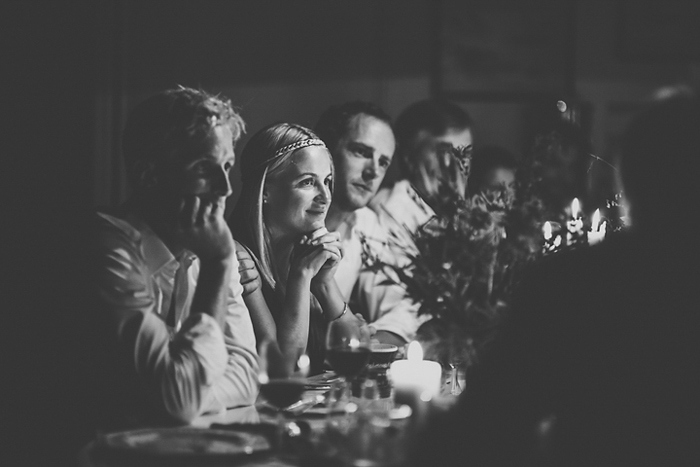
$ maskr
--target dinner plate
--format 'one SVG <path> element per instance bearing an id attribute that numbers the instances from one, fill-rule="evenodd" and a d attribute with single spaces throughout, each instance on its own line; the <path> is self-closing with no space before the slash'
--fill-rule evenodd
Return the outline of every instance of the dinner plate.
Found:
<path id="1" fill-rule="evenodd" d="M 101 446 L 109 451 L 124 453 L 163 457 L 221 457 L 245 455 L 271 450 L 271 442 L 259 430 L 251 429 L 222 430 L 187 427 L 174 427 L 172 428 L 152 428 L 112 433 L 103 435 L 100 440 Z"/>

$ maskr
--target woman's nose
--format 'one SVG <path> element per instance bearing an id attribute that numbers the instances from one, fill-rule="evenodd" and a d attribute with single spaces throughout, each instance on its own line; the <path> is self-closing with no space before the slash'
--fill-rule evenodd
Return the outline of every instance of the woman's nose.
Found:
<path id="1" fill-rule="evenodd" d="M 329 187 L 325 185 L 321 185 L 317 194 L 316 199 L 317 202 L 325 204 L 330 202 L 331 198 L 330 187 Z"/>

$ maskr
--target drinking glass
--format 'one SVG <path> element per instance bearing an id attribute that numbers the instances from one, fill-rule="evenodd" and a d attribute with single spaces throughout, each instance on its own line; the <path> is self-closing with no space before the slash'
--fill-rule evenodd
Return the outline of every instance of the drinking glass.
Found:
<path id="1" fill-rule="evenodd" d="M 368 366 L 371 354 L 369 332 L 357 322 L 336 320 L 329 323 L 326 335 L 326 356 L 329 364 L 339 377 L 339 381 L 335 383 L 336 387 L 331 391 L 338 396 L 337 401 L 347 400 L 348 386 L 348 381 L 358 375 Z"/>
<path id="2" fill-rule="evenodd" d="M 284 443 L 287 418 L 284 414 L 284 409 L 301 400 L 305 389 L 305 383 L 304 379 L 298 376 L 294 376 L 287 378 L 269 378 L 266 369 L 262 367 L 259 375 L 260 389 L 260 393 L 268 403 L 276 409 L 276 437 L 275 442 L 278 448 L 282 449 Z"/>

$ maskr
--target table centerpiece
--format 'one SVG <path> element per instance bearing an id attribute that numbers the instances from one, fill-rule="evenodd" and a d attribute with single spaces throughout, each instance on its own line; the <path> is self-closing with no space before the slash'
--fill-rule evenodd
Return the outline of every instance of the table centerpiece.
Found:
<path id="1" fill-rule="evenodd" d="M 508 312 L 513 293 L 526 266 L 544 255 L 580 246 L 573 242 L 548 249 L 543 226 L 549 221 L 566 227 L 569 214 L 546 205 L 540 191 L 538 174 L 541 163 L 536 159 L 522 163 L 513 186 L 501 186 L 495 190 L 470 194 L 452 173 L 441 174 L 435 195 L 425 200 L 434 212 L 434 216 L 409 236 L 413 242 L 408 249 L 405 244 L 406 232 L 390 232 L 390 247 L 394 249 L 399 260 L 386 261 L 371 253 L 371 248 L 366 248 L 364 261 L 367 268 L 381 271 L 388 277 L 387 281 L 403 286 L 408 297 L 419 304 L 418 315 L 426 320 L 419 328 L 416 338 L 422 345 L 426 359 L 436 360 L 455 377 L 456 368 L 467 369 L 478 362 L 479 356 L 492 341 L 499 324 Z M 444 164 L 446 169 L 458 167 L 468 176 L 469 162 L 461 148 L 452 148 L 447 158 L 457 163 Z"/>

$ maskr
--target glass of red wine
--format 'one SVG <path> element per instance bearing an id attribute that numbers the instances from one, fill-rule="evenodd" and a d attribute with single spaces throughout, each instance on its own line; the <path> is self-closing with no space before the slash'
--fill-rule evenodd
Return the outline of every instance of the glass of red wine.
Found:
<path id="1" fill-rule="evenodd" d="M 329 323 L 326 335 L 326 358 L 331 367 L 340 378 L 332 392 L 339 402 L 348 398 L 348 382 L 357 376 L 368 366 L 371 354 L 369 332 L 358 322 L 336 320 Z"/>
<path id="2" fill-rule="evenodd" d="M 283 447 L 287 420 L 283 410 L 301 400 L 305 389 L 305 381 L 302 375 L 295 375 L 285 378 L 269 378 L 267 372 L 263 369 L 259 375 L 260 391 L 266 402 L 276 409 L 276 422 L 277 426 L 275 443 L 280 450 Z"/>

